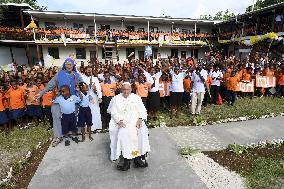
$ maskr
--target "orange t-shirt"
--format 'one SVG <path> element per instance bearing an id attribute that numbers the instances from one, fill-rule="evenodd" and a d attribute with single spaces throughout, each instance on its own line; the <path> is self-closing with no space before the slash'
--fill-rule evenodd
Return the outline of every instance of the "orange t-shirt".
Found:
<path id="1" fill-rule="evenodd" d="M 112 82 L 111 80 L 111 83 L 105 83 L 104 81 L 102 82 L 101 83 L 102 96 L 108 96 L 106 97 L 115 96 L 116 84 L 116 82 Z"/>
<path id="2" fill-rule="evenodd" d="M 239 81 L 240 81 L 239 76 L 235 75 L 237 76 L 231 77 L 230 76 L 227 80 L 227 90 L 236 91 L 236 88 Z"/>
<path id="3" fill-rule="evenodd" d="M 212 77 L 208 76 L 206 81 L 205 82 L 206 85 L 209 90 L 211 87 L 212 81 Z"/>
<path id="4" fill-rule="evenodd" d="M 3 93 L 0 93 L 0 112 L 5 110 L 4 103 L 3 105 L 4 95 Z"/>
<path id="5" fill-rule="evenodd" d="M 33 99 L 36 94 L 39 93 L 40 90 L 39 89 L 36 85 L 33 85 L 29 87 L 28 85 L 25 89 L 26 93 L 27 91 L 26 98 L 26 104 L 29 105 L 40 105 L 40 99 L 36 100 Z"/>
<path id="6" fill-rule="evenodd" d="M 53 98 L 55 97 L 55 92 L 53 91 L 49 91 L 43 95 L 42 98 L 42 107 L 51 107 Z"/>
<path id="7" fill-rule="evenodd" d="M 278 84 L 280 85 L 284 85 L 284 74 L 280 73 L 278 79 Z"/>
<path id="8" fill-rule="evenodd" d="M 183 80 L 183 83 L 185 92 L 190 92 L 191 86 L 191 82 L 190 78 L 187 78 Z"/>
<path id="9" fill-rule="evenodd" d="M 148 97 L 148 92 L 151 86 L 151 83 L 147 82 L 142 83 L 136 82 L 135 83 L 137 89 L 136 90 L 136 94 L 141 97 Z"/>
<path id="10" fill-rule="evenodd" d="M 166 85 L 165 87 L 166 82 L 162 81 L 160 81 L 159 84 L 159 89 L 160 97 L 165 97 L 166 95 Z"/>
<path id="11" fill-rule="evenodd" d="M 25 107 L 25 91 L 23 89 L 19 88 L 16 89 L 16 90 L 12 88 L 10 88 L 5 95 L 6 98 L 9 98 L 10 106 L 11 109 L 13 110 L 20 109 Z"/>
<path id="12" fill-rule="evenodd" d="M 244 74 L 243 72 L 242 80 L 247 81 L 251 81 L 251 74 L 245 72 Z"/>

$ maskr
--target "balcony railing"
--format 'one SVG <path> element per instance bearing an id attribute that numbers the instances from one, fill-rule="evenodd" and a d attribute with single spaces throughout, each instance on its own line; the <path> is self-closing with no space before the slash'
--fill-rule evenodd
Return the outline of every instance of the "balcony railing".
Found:
<path id="1" fill-rule="evenodd" d="M 163 45 L 167 44 L 176 45 L 206 45 L 206 41 L 212 39 L 214 36 L 208 33 L 179 33 L 157 32 L 150 32 L 148 37 L 148 32 L 114 31 L 98 31 L 95 33 L 94 31 L 84 32 L 79 30 L 58 28 L 50 29 L 39 28 L 35 30 L 35 38 L 37 42 L 42 43 L 107 43 L 115 43 L 113 42 L 124 44 L 156 44 Z M 9 28 L 0 26 L 0 39 L 24 40 L 33 40 L 33 31 L 29 30 L 26 31 L 18 28 Z"/>

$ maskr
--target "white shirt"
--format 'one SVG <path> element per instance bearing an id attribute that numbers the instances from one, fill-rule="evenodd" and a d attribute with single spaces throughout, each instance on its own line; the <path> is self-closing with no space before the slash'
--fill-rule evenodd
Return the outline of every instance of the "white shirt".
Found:
<path id="1" fill-rule="evenodd" d="M 186 76 L 186 73 L 184 72 L 179 73 L 178 75 L 172 70 L 171 69 L 170 73 L 172 77 L 171 90 L 171 92 L 184 92 L 184 88 L 183 81 Z"/>
<path id="2" fill-rule="evenodd" d="M 198 93 L 205 92 L 205 88 L 204 84 L 200 78 L 196 73 L 196 72 L 195 70 L 192 74 L 191 78 L 192 84 L 192 92 L 196 92 Z M 203 80 L 207 80 L 208 74 L 206 70 L 202 69 L 200 73 L 200 75 L 205 79 Z"/>
<path id="3" fill-rule="evenodd" d="M 152 75 L 146 71 L 144 69 L 144 74 L 148 83 L 149 81 L 152 85 L 153 83 L 155 84 L 154 87 L 149 90 L 149 92 L 155 92 L 159 91 L 159 80 L 162 75 L 162 72 L 160 71 L 153 75 Z"/>
<path id="4" fill-rule="evenodd" d="M 222 72 L 218 70 L 219 71 L 213 71 L 209 73 L 211 74 L 209 74 L 212 79 L 212 85 L 219 86 L 220 86 L 220 80 L 221 78 L 222 80 L 223 76 Z M 220 78 L 220 79 L 216 79 L 219 78 Z"/>

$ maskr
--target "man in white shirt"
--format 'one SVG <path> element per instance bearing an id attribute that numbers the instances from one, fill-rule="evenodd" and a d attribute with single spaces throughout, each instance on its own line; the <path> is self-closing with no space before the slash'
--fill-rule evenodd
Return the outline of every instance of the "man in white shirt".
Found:
<path id="1" fill-rule="evenodd" d="M 214 65 L 212 73 L 211 71 L 209 75 L 212 78 L 212 82 L 210 90 L 211 96 L 211 103 L 216 104 L 217 104 L 217 98 L 219 93 L 220 83 L 221 79 L 222 81 L 223 76 L 222 71 L 221 73 L 219 65 Z"/>
<path id="2" fill-rule="evenodd" d="M 195 71 L 194 70 L 191 77 L 192 87 L 192 96 L 191 101 L 192 101 L 191 105 L 191 109 L 192 115 L 200 114 L 202 102 L 204 98 L 205 90 L 205 82 L 207 79 L 208 75 L 207 71 L 204 70 L 199 67 L 197 67 Z"/>

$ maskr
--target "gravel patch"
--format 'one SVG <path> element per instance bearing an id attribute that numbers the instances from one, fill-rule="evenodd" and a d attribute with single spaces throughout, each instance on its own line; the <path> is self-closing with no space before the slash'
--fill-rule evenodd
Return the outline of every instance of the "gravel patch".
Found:
<path id="1" fill-rule="evenodd" d="M 220 165 L 213 160 L 202 153 L 198 153 L 191 156 L 187 156 L 186 159 L 187 162 L 190 166 L 205 184 L 208 188 L 209 189 L 245 189 L 246 187 L 244 183 L 245 179 L 241 177 L 241 176 L 234 172 L 231 172 Z"/>

